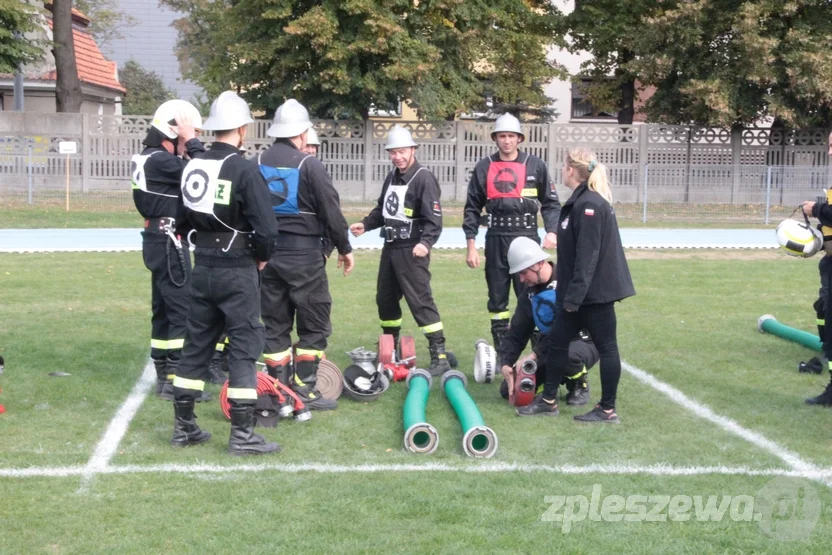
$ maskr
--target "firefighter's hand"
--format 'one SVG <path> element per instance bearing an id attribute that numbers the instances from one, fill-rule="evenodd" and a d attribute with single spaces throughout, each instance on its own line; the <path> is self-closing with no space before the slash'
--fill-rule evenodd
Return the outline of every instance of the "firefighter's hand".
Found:
<path id="1" fill-rule="evenodd" d="M 802 206 L 803 213 L 808 216 L 812 216 L 813 209 L 815 205 L 815 201 L 805 201 Z"/>
<path id="2" fill-rule="evenodd" d="M 267 261 L 257 261 L 257 265 L 258 271 L 262 271 L 266 266 L 267 265 Z"/>
<path id="3" fill-rule="evenodd" d="M 419 243 L 414 246 L 412 253 L 414 257 L 423 257 L 428 256 L 429 250 L 423 243 Z"/>
<path id="4" fill-rule="evenodd" d="M 351 272 L 354 266 L 354 258 L 352 253 L 347 254 L 339 254 L 337 267 L 339 268 L 344 267 L 343 274 L 345 277 Z"/>
<path id="5" fill-rule="evenodd" d="M 174 118 L 176 125 L 172 127 L 183 144 L 197 136 L 191 120 L 185 116 L 181 112 L 177 112 Z"/>
<path id="6" fill-rule="evenodd" d="M 551 249 L 556 248 L 557 244 L 557 237 L 556 233 L 552 232 L 547 232 L 544 238 L 543 245 L 543 249 Z"/>
<path id="7" fill-rule="evenodd" d="M 480 264 L 478 251 L 475 246 L 469 245 L 467 251 L 466 262 L 469 268 L 477 268 Z"/>
<path id="8" fill-rule="evenodd" d="M 351 233 L 356 237 L 358 237 L 362 235 L 365 231 L 365 227 L 363 223 L 359 222 L 359 223 L 352 224 L 349 228 Z"/>
<path id="9" fill-rule="evenodd" d="M 509 395 L 513 397 L 514 387 L 514 371 L 511 366 L 503 365 L 501 369 L 501 372 L 507 384 Z"/>

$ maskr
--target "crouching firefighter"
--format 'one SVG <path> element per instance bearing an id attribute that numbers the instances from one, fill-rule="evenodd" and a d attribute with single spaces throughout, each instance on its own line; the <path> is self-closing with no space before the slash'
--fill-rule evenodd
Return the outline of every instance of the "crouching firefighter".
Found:
<path id="1" fill-rule="evenodd" d="M 166 400 L 173 400 L 172 380 L 179 361 L 184 340 L 188 305 L 191 262 L 187 247 L 174 232 L 176 216 L 182 204 L 180 186 L 183 169 L 187 163 L 183 156 L 191 158 L 205 151 L 201 142 L 195 138 L 196 130 L 202 127 L 202 118 L 194 106 L 184 100 L 169 100 L 158 107 L 143 143 L 145 147 L 141 153 L 133 156 L 131 162 L 132 193 L 136 208 L 145 220 L 142 245 L 144 264 L 151 273 L 151 356 L 157 373 L 156 394 Z"/>
<path id="2" fill-rule="evenodd" d="M 539 393 L 545 381 L 545 354 L 548 347 L 548 333 L 554 321 L 556 301 L 556 266 L 548 261 L 549 257 L 534 240 L 526 237 L 518 237 L 513 240 L 509 247 L 508 254 L 509 271 L 518 278 L 524 286 L 518 298 L 518 303 L 506 335 L 500 346 L 499 354 L 502 362 L 501 371 L 505 379 L 501 385 L 500 394 L 507 399 L 514 390 L 515 381 L 524 364 L 528 361 L 534 361 L 537 366 L 535 382 Z M 563 380 L 567 390 L 566 401 L 568 405 L 576 406 L 585 405 L 589 398 L 588 371 L 599 361 L 599 354 L 590 337 L 582 332 L 569 344 L 569 369 Z M 531 338 L 533 351 L 524 357 L 519 356 Z M 539 332 L 539 339 L 535 341 L 536 332 Z"/>
<path id="3" fill-rule="evenodd" d="M 289 99 L 277 109 L 273 124 L 266 133 L 277 140 L 259 156 L 260 171 L 269 186 L 273 216 L 278 222 L 280 233 L 273 256 L 262 273 L 262 315 L 266 331 L 265 352 L 264 356 L 269 374 L 294 390 L 310 410 L 330 410 L 338 407 L 335 399 L 325 399 L 317 389 L 317 372 L 332 331 L 330 318 L 332 301 L 327 280 L 325 244 L 332 244 L 338 251 L 338 267 L 344 266 L 344 276 L 349 274 L 355 263 L 348 238 L 347 223 L 341 211 L 339 196 L 323 164 L 315 157 L 303 151 L 312 128 L 307 109 L 294 99 Z M 293 353 L 291 333 L 296 322 L 298 341 Z"/>
<path id="4" fill-rule="evenodd" d="M 430 251 L 442 232 L 442 215 L 440 201 L 440 188 L 434 174 L 417 162 L 415 155 L 418 146 L 407 129 L 396 126 L 389 133 L 385 147 L 395 168 L 386 177 L 376 207 L 360 222 L 349 227 L 356 237 L 370 230 L 381 228 L 381 235 L 385 240 L 380 259 L 376 300 L 383 333 L 393 335 L 397 350 L 402 321 L 400 302 L 404 296 L 414 318 L 428 340 L 431 359 L 429 371 L 432 375 L 440 375 L 451 368 L 445 350 L 445 339 L 442 322 L 430 288 Z"/>
<path id="5" fill-rule="evenodd" d="M 226 330 L 228 337 L 229 386 L 227 392 L 231 415 L 231 432 L 228 451 L 237 455 L 259 454 L 279 451 L 279 446 L 254 433 L 253 415 L 257 399 L 255 362 L 264 347 L 264 327 L 260 318 L 259 271 L 271 256 L 277 236 L 277 224 L 269 208 L 269 192 L 256 163 L 247 160 L 239 154 L 249 124 L 253 122 L 248 105 L 232 91 L 225 91 L 214 102 L 203 128 L 215 131 L 215 141 L 209 150 L 191 161 L 184 170 L 181 185 L 185 217 L 177 228 L 191 235 L 195 250 L 195 263 L 191 280 L 191 294 L 183 352 L 174 381 L 175 425 L 171 445 L 186 446 L 205 442 L 212 436 L 197 426 L 194 414 L 194 400 L 204 388 L 203 378 L 219 339 Z"/>
<path id="6" fill-rule="evenodd" d="M 475 241 L 484 208 L 488 216 L 488 227 L 485 238 L 485 275 L 488 292 L 487 308 L 491 323 L 491 331 L 496 351 L 500 353 L 500 345 L 509 325 L 509 294 L 512 284 L 515 294 L 519 296 L 522 285 L 515 274 L 513 281 L 507 262 L 508 247 L 516 236 L 525 236 L 539 243 L 537 217 L 540 212 L 545 228 L 544 248 L 555 248 L 558 218 L 561 208 L 556 190 L 545 163 L 540 158 L 517 149 L 525 139 L 519 120 L 508 112 L 495 121 L 491 137 L 498 148 L 497 152 L 479 161 L 475 167 L 468 186 L 463 225 L 467 246 L 466 264 L 471 268 L 478 268 L 480 263 Z"/>

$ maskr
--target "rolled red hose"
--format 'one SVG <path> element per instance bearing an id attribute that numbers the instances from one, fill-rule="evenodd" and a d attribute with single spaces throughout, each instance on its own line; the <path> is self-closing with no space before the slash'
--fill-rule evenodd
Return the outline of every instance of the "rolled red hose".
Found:
<path id="1" fill-rule="evenodd" d="M 293 409 L 297 411 L 306 407 L 294 392 L 294 391 L 280 383 L 274 378 L 263 372 L 257 372 L 257 386 L 256 390 L 258 395 L 265 394 L 276 396 L 281 404 L 286 401 L 284 393 L 288 394 L 294 401 Z M 227 391 L 229 384 L 228 379 L 220 390 L 220 404 L 223 412 L 226 418 L 230 419 L 230 404 L 227 397 Z"/>

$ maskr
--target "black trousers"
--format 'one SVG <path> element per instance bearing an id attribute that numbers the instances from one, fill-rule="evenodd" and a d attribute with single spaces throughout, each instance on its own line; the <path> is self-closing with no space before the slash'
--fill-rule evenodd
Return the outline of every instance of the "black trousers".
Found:
<path id="1" fill-rule="evenodd" d="M 509 266 L 507 258 L 508 250 L 511 243 L 517 236 L 494 235 L 486 232 L 485 245 L 485 273 L 488 290 L 488 301 L 487 308 L 493 320 L 507 320 L 511 318 L 508 312 L 510 287 L 513 285 L 515 297 L 523 287 L 519 279 L 519 275 L 512 276 L 509 272 Z M 539 238 L 536 234 L 528 236 L 539 243 Z"/>
<path id="2" fill-rule="evenodd" d="M 142 251 L 144 263 L 151 273 L 151 358 L 179 360 L 185 333 L 185 328 L 188 311 L 191 267 L 190 255 L 185 247 L 178 252 L 172 241 L 165 236 L 144 234 Z"/>
<path id="3" fill-rule="evenodd" d="M 819 290 L 818 297 L 813 306 L 816 313 L 816 319 L 819 339 L 825 343 L 826 341 L 826 329 L 828 329 L 826 325 L 827 318 L 826 311 L 829 304 L 829 290 L 830 274 L 832 274 L 832 256 L 828 255 L 824 255 L 819 262 L 819 271 L 821 286 Z"/>
<path id="4" fill-rule="evenodd" d="M 616 394 L 621 372 L 621 364 L 617 341 L 617 322 L 613 302 L 594 305 L 584 305 L 574 312 L 569 312 L 564 309 L 562 304 L 558 304 L 556 318 L 550 330 L 550 341 L 546 363 L 546 377 L 543 395 L 547 399 L 556 399 L 558 386 L 569 368 L 569 348 L 570 342 L 580 330 L 585 328 L 589 333 L 598 351 L 600 359 L 600 371 L 602 391 L 600 404 L 603 409 L 615 409 Z"/>
<path id="5" fill-rule="evenodd" d="M 442 322 L 433 298 L 430 284 L 431 274 L 429 270 L 430 254 L 424 257 L 413 257 L 412 247 L 400 248 L 393 248 L 385 246 L 382 250 L 378 274 L 376 299 L 379 317 L 382 322 L 382 327 L 395 328 L 394 322 L 400 322 L 402 317 L 400 302 L 403 296 L 417 323 L 425 334 L 440 330 L 431 330 L 431 326 Z"/>
<path id="6" fill-rule="evenodd" d="M 266 355 L 282 353 L 292 347 L 291 333 L 297 319 L 298 348 L 324 351 L 332 331 L 330 317 L 332 300 L 329 290 L 324 257 L 320 248 L 299 250 L 277 250 L 261 273 L 261 312 L 266 331 L 265 350 Z"/>
<path id="7" fill-rule="evenodd" d="M 819 328 L 819 333 L 823 333 L 821 337 L 822 341 L 823 353 L 828 360 L 832 361 L 832 303 L 828 297 L 828 288 L 832 281 L 832 258 L 827 263 L 827 259 L 832 257 L 824 257 L 819 265 L 821 277 L 821 296 L 823 292 L 823 285 L 827 285 L 827 297 L 821 304 L 824 306 L 816 307 L 822 310 L 824 317 L 824 323 L 822 331 Z M 830 362 L 830 369 L 832 372 L 832 362 Z"/>
<path id="8" fill-rule="evenodd" d="M 584 369 L 588 371 L 599 361 L 599 354 L 596 348 L 592 342 L 578 339 L 571 342 L 568 349 L 569 361 L 567 370 L 562 378 L 561 383 L 566 383 L 567 380 L 583 373 Z M 537 384 L 539 389 L 544 386 L 546 379 L 546 359 L 538 361 L 537 370 L 535 375 Z M 504 380 L 500 386 L 500 394 L 505 399 L 509 398 L 507 382 Z"/>
<path id="9" fill-rule="evenodd" d="M 228 336 L 229 398 L 244 404 L 254 404 L 256 400 L 256 361 L 262 352 L 264 344 L 264 327 L 260 319 L 260 275 L 255 265 L 230 268 L 208 267 L 197 264 L 192 272 L 191 293 L 184 347 L 174 382 L 175 399 L 194 398 L 204 386 L 202 379 L 211 361 L 217 342 L 225 330 Z"/>

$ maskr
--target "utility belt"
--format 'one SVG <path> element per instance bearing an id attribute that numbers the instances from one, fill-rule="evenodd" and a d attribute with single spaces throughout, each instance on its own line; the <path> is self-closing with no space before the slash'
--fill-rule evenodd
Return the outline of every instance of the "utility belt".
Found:
<path id="1" fill-rule="evenodd" d="M 292 233 L 282 232 L 277 236 L 276 249 L 295 250 L 307 250 L 305 249 L 319 250 L 323 248 L 322 238 L 319 236 L 307 235 L 303 235 Z"/>
<path id="2" fill-rule="evenodd" d="M 406 222 L 398 222 L 393 225 L 386 225 L 393 222 L 388 220 L 381 229 L 381 236 L 388 242 L 392 242 L 398 240 L 416 240 L 420 239 L 423 231 L 423 226 L 419 223 L 414 221 Z"/>
<path id="3" fill-rule="evenodd" d="M 145 233 L 166 235 L 175 228 L 175 218 L 169 217 L 162 217 L 160 218 L 155 218 L 145 219 L 144 226 Z"/>
<path id="4" fill-rule="evenodd" d="M 222 232 L 208 232 L 200 231 L 194 233 L 193 242 L 194 246 L 198 248 L 216 248 L 224 250 L 242 248 L 254 248 L 253 243 L 253 235 L 249 232 L 244 233 Z"/>
<path id="5" fill-rule="evenodd" d="M 519 215 L 496 216 L 492 214 L 488 214 L 488 229 L 501 229 L 505 230 L 518 229 L 537 229 L 537 219 L 536 214 L 527 213 Z"/>

